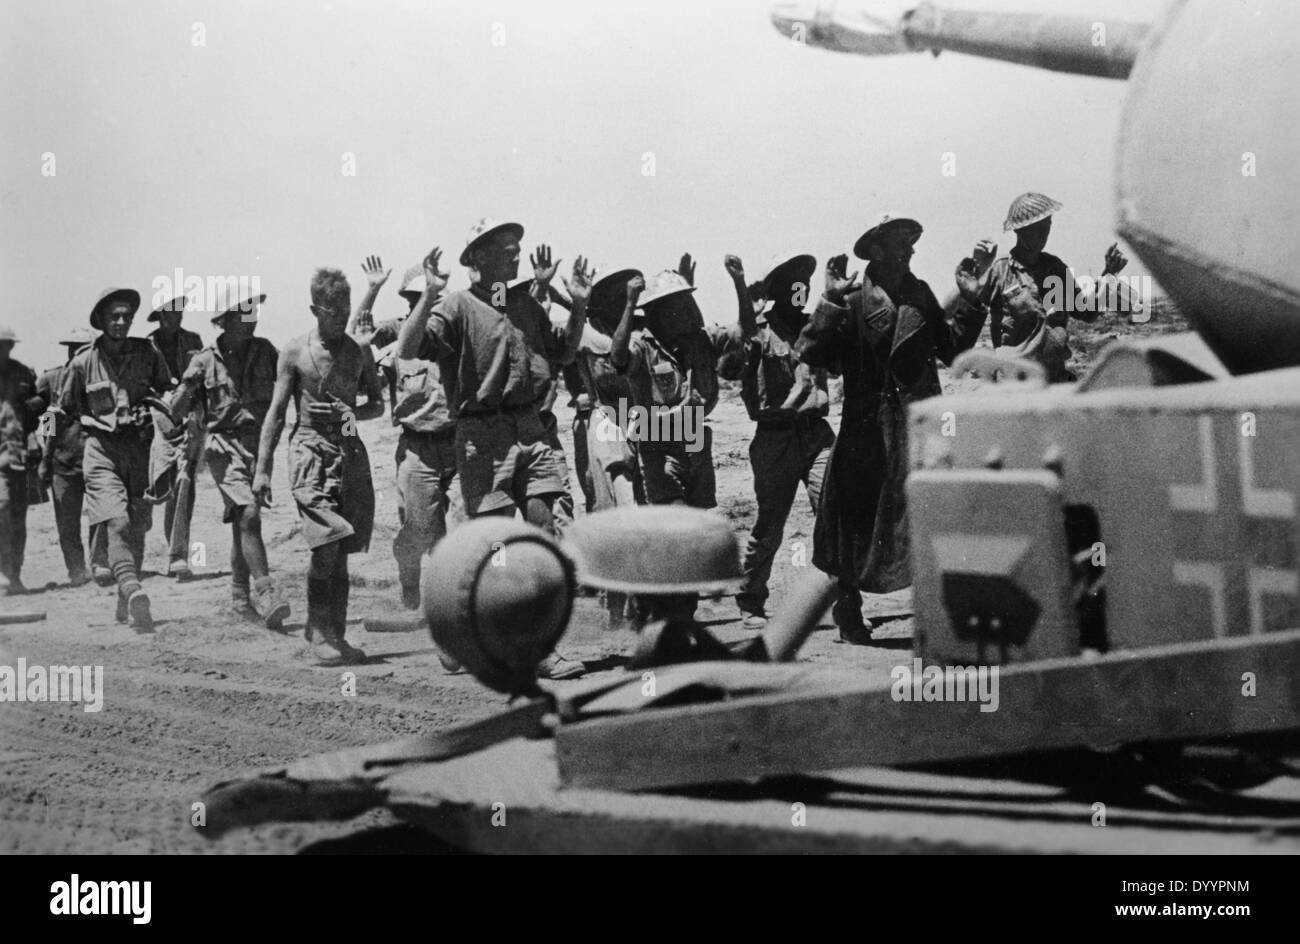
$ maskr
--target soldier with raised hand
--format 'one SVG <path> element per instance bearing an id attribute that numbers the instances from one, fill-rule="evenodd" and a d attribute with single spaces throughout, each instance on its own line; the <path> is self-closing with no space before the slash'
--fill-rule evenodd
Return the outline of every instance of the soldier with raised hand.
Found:
<path id="1" fill-rule="evenodd" d="M 164 536 L 169 546 L 167 575 L 183 581 L 192 578 L 190 564 L 190 535 L 195 496 L 193 486 L 203 445 L 201 428 L 194 417 L 174 425 L 171 418 L 160 412 L 154 412 L 154 435 L 150 456 L 150 487 L 147 497 L 164 503 Z M 163 357 L 173 384 L 179 381 L 192 359 L 204 346 L 200 335 L 181 327 L 187 298 L 183 295 L 168 300 L 150 313 L 147 320 L 158 323 L 158 328 L 148 335 L 148 340 Z"/>
<path id="2" fill-rule="evenodd" d="M 287 343 L 279 358 L 276 383 L 259 442 L 253 496 L 261 503 L 269 497 L 273 456 L 290 399 L 295 402 L 296 416 L 289 443 L 289 472 L 292 491 L 311 556 L 307 582 L 307 639 L 323 665 L 353 664 L 365 661 L 365 654 L 344 640 L 349 592 L 348 554 L 367 550 L 374 521 L 374 494 L 367 452 L 359 434 L 358 422 L 383 415 L 382 393 L 369 347 L 358 343 L 345 332 L 349 317 L 350 287 L 342 271 L 324 267 L 316 271 L 311 282 L 311 310 L 317 321 L 316 329 Z M 366 404 L 357 406 L 357 393 L 365 393 Z"/>
<path id="3" fill-rule="evenodd" d="M 35 431 L 44 405 L 36 391 L 37 379 L 33 370 L 11 356 L 18 338 L 11 328 L 0 324 L 0 596 L 25 593 L 21 577 L 26 541 L 26 518 L 28 503 L 28 436 Z"/>
<path id="4" fill-rule="evenodd" d="M 269 566 L 261 529 L 261 503 L 252 490 L 261 430 L 273 397 L 277 371 L 278 351 L 269 340 L 256 336 L 258 308 L 267 296 L 259 294 L 213 316 L 211 322 L 221 331 L 216 340 L 192 358 L 176 390 L 169 397 L 168 405 L 177 420 L 187 421 L 192 417 L 205 428 L 204 449 L 206 464 L 224 504 L 223 521 L 231 526 L 231 582 L 233 606 L 241 613 L 251 607 L 268 628 L 279 629 L 291 611 L 269 574 Z"/>
<path id="5" fill-rule="evenodd" d="M 549 364 L 551 379 L 546 391 L 540 399 L 538 409 L 546 434 L 546 441 L 561 463 L 561 478 L 565 483 L 566 489 L 557 496 L 552 506 L 552 512 L 557 530 L 562 532 L 574 523 L 574 499 L 569 487 L 570 477 L 566 453 L 558 434 L 558 421 L 553 411 L 561 379 L 574 380 L 574 362 L 552 359 Z M 562 260 L 554 259 L 551 247 L 540 243 L 528 258 L 534 272 L 532 278 L 517 284 L 512 290 L 526 292 L 540 304 L 547 315 L 555 341 L 554 347 L 563 357 L 568 350 L 566 340 L 566 326 L 551 320 L 552 302 L 558 302 L 566 311 L 572 312 L 572 302 L 567 300 L 551 285 Z M 584 470 L 575 442 L 575 460 L 579 463 L 578 474 L 581 482 Z M 566 286 L 570 285 L 569 279 L 562 277 Z M 589 282 L 592 274 L 584 273 Z"/>
<path id="6" fill-rule="evenodd" d="M 612 360 L 612 339 L 626 316 L 630 328 L 636 313 L 638 300 L 645 283 L 641 270 L 630 268 L 608 268 L 597 273 L 593 282 L 588 310 L 589 325 L 581 338 L 575 364 L 593 409 L 585 431 L 593 495 L 592 511 L 645 502 L 637 457 L 637 445 L 621 422 L 627 415 L 634 398 L 626 373 L 617 369 Z"/>
<path id="7" fill-rule="evenodd" d="M 461 515 L 455 444 L 455 421 L 438 361 L 450 354 L 428 330 L 429 318 L 447 283 L 448 275 L 440 270 L 441 250 L 435 246 L 423 262 L 422 293 L 399 332 L 394 353 L 396 389 L 392 410 L 395 423 L 402 427 L 397 449 L 397 480 L 399 529 L 393 543 L 404 605 L 413 609 L 419 607 L 421 559 L 447 534 L 449 512 Z"/>
<path id="8" fill-rule="evenodd" d="M 1093 287 L 1075 279 L 1062 259 L 1045 251 L 1054 215 L 1062 209 L 1062 204 L 1042 194 L 1029 192 L 1017 196 L 1010 207 L 1002 229 L 1016 233 L 1016 244 L 1006 256 L 997 258 L 997 245 L 990 239 L 978 241 L 971 255 L 960 262 L 954 276 L 963 301 L 988 316 L 993 347 L 1004 347 L 1043 366 L 1049 382 L 1068 382 L 1077 378 L 1066 366 L 1071 353 L 1068 343 L 1068 319 L 1072 317 L 1089 324 L 1103 312 L 1107 278 L 1122 271 L 1128 260 L 1114 243 L 1104 253 L 1102 280 Z"/>
<path id="9" fill-rule="evenodd" d="M 612 340 L 611 359 L 614 367 L 626 374 L 632 389 L 634 404 L 652 413 L 679 415 L 683 418 L 675 427 L 680 434 L 675 440 L 642 441 L 637 444 L 646 498 L 650 504 L 682 503 L 702 509 L 716 506 L 716 482 L 711 450 L 711 431 L 704 421 L 717 404 L 719 389 L 714 348 L 693 295 L 695 266 L 689 254 L 684 254 L 677 270 L 664 270 L 644 282 L 636 300 L 645 317 L 637 324 L 624 314 Z M 666 418 L 659 426 L 659 432 L 673 426 Z"/>
<path id="10" fill-rule="evenodd" d="M 57 409 L 68 418 L 78 417 L 86 434 L 83 463 L 89 523 L 107 526 L 107 557 L 118 586 L 117 621 L 131 620 L 140 632 L 151 631 L 153 624 L 150 600 L 140 583 L 139 572 L 152 511 L 144 496 L 149 483 L 149 455 L 153 419 L 150 407 L 165 408 L 160 399 L 171 388 L 171 376 L 162 354 L 146 339 L 127 336 L 140 302 L 139 293 L 131 289 L 112 289 L 105 292 L 92 308 L 89 325 L 102 333 L 69 362 L 58 396 Z"/>
<path id="11" fill-rule="evenodd" d="M 459 261 L 471 272 L 471 288 L 447 295 L 430 318 L 430 329 L 449 350 L 444 381 L 455 392 L 456 450 L 461 492 L 467 516 L 523 514 L 526 520 L 553 535 L 557 533 L 553 507 L 567 490 L 567 465 L 549 440 L 540 412 L 553 382 L 551 365 L 572 363 L 580 338 L 590 286 L 584 259 L 577 258 L 569 288 L 574 302 L 564 329 L 554 331 L 542 306 L 528 293 L 508 290 L 518 273 L 523 228 L 519 223 L 482 219 L 472 228 Z M 568 678 L 582 673 L 582 665 L 553 655 L 538 671 L 545 678 Z"/>
<path id="12" fill-rule="evenodd" d="M 374 322 L 373 307 L 380 290 L 391 274 L 377 254 L 363 260 L 362 269 L 368 280 L 367 291 L 357 306 L 346 330 L 358 343 L 370 346 L 379 363 L 379 372 L 388 387 L 391 421 L 402 429 L 395 451 L 399 527 L 391 548 L 398 570 L 402 604 L 411 610 L 419 606 L 419 570 L 421 553 L 429 546 L 434 517 L 444 524 L 448 507 L 436 511 L 422 499 L 433 497 L 425 491 L 435 479 L 441 483 L 446 474 L 455 475 L 454 452 L 449 465 L 438 462 L 436 455 L 423 457 L 434 461 L 426 464 L 412 453 L 411 446 L 416 443 L 426 454 L 432 442 L 446 439 L 449 445 L 454 437 L 454 420 L 443 426 L 437 418 L 418 410 L 411 416 L 412 399 L 399 413 L 399 403 L 403 398 L 397 348 L 402 329 L 414 317 L 427 285 L 427 260 L 405 271 L 398 293 L 409 307 L 405 316 Z M 440 354 L 439 341 L 427 330 L 427 310 L 419 331 L 414 334 L 415 352 L 406 357 L 434 364 L 432 378 L 438 379 L 436 361 Z M 418 367 L 406 380 L 422 388 Z M 446 278 L 435 294 L 441 294 Z"/>
<path id="13" fill-rule="evenodd" d="M 54 409 L 67 366 L 78 352 L 94 340 L 94 334 L 86 328 L 76 328 L 58 342 L 66 348 L 67 356 L 65 362 L 44 372 L 37 381 L 37 393 L 44 405 L 40 436 L 42 451 L 39 473 L 42 481 L 52 494 L 56 523 L 60 545 L 71 584 L 76 588 L 94 579 L 100 586 L 110 586 L 115 581 L 108 565 L 106 535 L 103 524 L 90 528 L 91 566 L 88 573 L 81 528 L 85 488 L 82 466 L 85 434 L 78 417 L 66 417 Z"/>
<path id="14" fill-rule="evenodd" d="M 703 327 L 703 317 L 692 297 L 694 266 L 687 254 L 677 271 L 663 270 L 647 282 L 638 277 L 628 281 L 628 305 L 613 335 L 610 357 L 613 367 L 627 377 L 633 407 L 647 419 L 648 436 L 633 428 L 628 433 L 637 439 L 637 453 L 646 501 L 650 504 L 682 504 L 707 510 L 716 506 L 716 480 L 711 451 L 711 432 L 704 420 L 718 400 L 718 386 L 713 346 Z M 698 602 L 694 595 L 656 597 L 650 618 L 692 619 Z M 644 311 L 644 320 L 634 325 L 631 309 L 638 306 Z"/>
<path id="15" fill-rule="evenodd" d="M 855 242 L 854 254 L 868 262 L 861 285 L 847 271 L 847 256 L 836 256 L 827 262 L 824 295 L 800 333 L 794 350 L 807 365 L 841 373 L 845 383 L 840 430 L 831 454 L 816 522 L 813 563 L 837 580 L 839 593 L 832 610 L 843 643 L 868 644 L 872 627 L 861 616 L 861 592 L 887 593 L 911 584 L 910 551 L 904 485 L 908 470 L 906 409 L 911 402 L 942 393 L 935 358 L 949 364 L 959 352 L 973 346 L 983 325 L 982 314 L 966 309 L 950 322 L 928 285 L 913 274 L 909 265 L 923 228 L 916 220 L 886 212 Z"/>
<path id="16" fill-rule="evenodd" d="M 554 534 L 553 504 L 567 489 L 564 464 L 550 444 L 539 412 L 552 385 L 551 363 L 571 363 L 579 343 L 589 285 L 583 276 L 585 261 L 578 258 L 572 285 L 574 302 L 564 331 L 554 332 L 542 306 L 528 294 L 507 289 L 517 275 L 523 226 L 484 219 L 472 229 L 460 259 L 476 279 L 470 289 L 448 294 L 431 319 L 431 329 L 452 351 L 454 376 L 448 379 L 456 391 L 457 449 L 462 491 L 468 515 L 513 514 L 518 508 L 528 521 Z"/>
<path id="17" fill-rule="evenodd" d="M 590 413 L 581 423 L 575 413 L 574 436 L 576 453 L 586 459 L 579 463 L 580 475 L 586 470 L 584 489 L 590 489 L 588 512 L 645 503 L 635 442 L 624 424 L 634 398 L 626 374 L 616 369 L 611 359 L 612 339 L 625 314 L 631 323 L 637 309 L 637 301 L 645 286 L 640 269 L 605 267 L 594 275 L 587 311 L 588 323 L 581 338 L 574 366 L 579 376 L 580 401 L 586 400 Z M 626 594 L 611 590 L 603 590 L 609 628 L 617 628 L 639 618 L 636 603 Z"/>
<path id="18" fill-rule="evenodd" d="M 801 481 L 816 514 L 835 436 L 826 418 L 829 412 L 827 371 L 802 363 L 793 350 L 807 317 L 803 311 L 817 259 L 808 254 L 773 256 L 759 282 L 749 287 L 741 258 L 728 254 L 724 264 L 733 281 L 739 309 L 738 324 L 713 329 L 711 333 L 719 360 L 719 374 L 725 379 L 741 381 L 741 398 L 756 429 L 749 447 L 757 514 L 744 554 L 742 587 L 735 597 L 746 628 L 759 628 L 766 624 L 766 605 L 771 568 L 784 536 L 784 528 Z"/>

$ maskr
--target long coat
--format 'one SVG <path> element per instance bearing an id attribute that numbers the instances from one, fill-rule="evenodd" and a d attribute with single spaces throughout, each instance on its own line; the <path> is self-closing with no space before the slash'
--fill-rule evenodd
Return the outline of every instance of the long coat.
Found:
<path id="1" fill-rule="evenodd" d="M 815 527 L 813 564 L 838 579 L 841 587 L 883 594 L 911 584 L 908 524 L 904 485 L 908 469 L 907 404 L 941 394 L 935 356 L 948 365 L 958 353 L 973 346 L 983 326 L 984 314 L 962 306 L 950 320 L 926 283 L 909 274 L 892 294 L 873 282 L 869 265 L 863 286 L 838 306 L 823 298 L 796 342 L 796 352 L 805 363 L 841 373 L 844 385 L 841 425 L 832 454 Z"/>

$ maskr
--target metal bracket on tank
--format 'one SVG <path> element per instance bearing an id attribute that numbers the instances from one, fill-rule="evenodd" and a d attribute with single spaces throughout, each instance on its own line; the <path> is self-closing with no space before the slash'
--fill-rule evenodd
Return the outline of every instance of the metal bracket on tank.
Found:
<path id="1" fill-rule="evenodd" d="M 965 351 L 955 359 L 951 369 L 954 376 L 963 376 L 968 373 L 972 374 L 987 386 L 995 386 L 1006 392 L 1020 392 L 1045 388 L 1047 384 L 1047 375 L 1042 365 L 1023 358 L 1000 354 L 987 349 Z"/>

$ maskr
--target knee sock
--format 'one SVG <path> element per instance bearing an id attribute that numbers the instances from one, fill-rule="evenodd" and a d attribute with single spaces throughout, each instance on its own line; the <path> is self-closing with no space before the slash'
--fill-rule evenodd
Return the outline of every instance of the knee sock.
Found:
<path id="1" fill-rule="evenodd" d="M 136 568 L 131 560 L 117 560 L 112 565 L 112 570 L 118 585 L 120 595 L 124 598 L 128 598 L 135 592 L 141 589 L 141 585 L 138 579 Z"/>
<path id="2" fill-rule="evenodd" d="M 120 593 L 124 599 L 141 588 L 138 577 L 138 566 L 133 555 L 133 549 L 130 545 L 129 529 L 121 529 L 109 528 L 107 538 L 110 567 L 117 582 Z"/>

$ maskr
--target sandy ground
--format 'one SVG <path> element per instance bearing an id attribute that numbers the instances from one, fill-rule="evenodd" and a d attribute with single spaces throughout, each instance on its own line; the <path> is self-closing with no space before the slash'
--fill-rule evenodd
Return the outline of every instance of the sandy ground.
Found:
<path id="1" fill-rule="evenodd" d="M 303 756 L 427 731 L 492 714 L 505 703 L 466 674 L 447 675 L 436 660 L 427 631 L 370 632 L 365 620 L 410 618 L 399 602 L 391 542 L 396 526 L 393 454 L 396 436 L 386 417 L 360 426 L 373 463 L 379 511 L 369 554 L 353 556 L 349 639 L 371 655 L 368 664 L 356 668 L 356 695 L 345 694 L 341 670 L 315 667 L 307 655 L 303 632 L 306 554 L 287 484 L 283 446 L 276 462 L 274 505 L 264 517 L 272 570 L 282 580 L 294 612 L 282 633 L 271 632 L 228 611 L 229 531 L 221 522 L 221 503 L 205 471 L 199 480 L 192 539 L 205 545 L 206 566 L 196 568 L 197 580 L 181 585 L 158 573 L 166 563 L 159 509 L 147 549 L 145 586 L 152 598 L 157 632 L 143 636 L 113 621 L 114 589 L 68 587 L 49 504 L 31 508 L 25 582 L 38 592 L 0 602 L 0 610 L 36 609 L 48 614 L 43 622 L 0 627 L 0 664 L 103 666 L 103 708 L 95 713 L 69 702 L 0 703 L 0 853 L 153 853 L 438 850 L 437 842 L 380 810 L 348 823 L 276 825 L 241 831 L 211 843 L 190 825 L 191 806 L 208 786 L 233 774 L 289 762 Z M 735 391 L 729 390 L 712 417 L 719 506 L 743 539 L 755 513 L 746 446 L 753 430 Z M 911 620 L 889 622 L 878 645 L 863 648 L 838 645 L 828 620 L 803 649 L 801 658 L 883 675 L 910 648 Z M 603 613 L 595 599 L 582 598 L 560 650 L 605 672 L 616 671 L 633 640 L 603 631 Z M 743 637 L 732 599 L 705 602 L 699 613 L 723 639 Z M 802 541 L 811 552 L 813 520 L 802 492 L 787 526 L 785 547 Z M 773 573 L 773 604 L 798 572 L 790 553 L 781 553 Z M 866 614 L 895 611 L 910 605 L 907 592 L 868 600 Z M 1089 356 L 1113 326 L 1100 324 L 1084 346 Z M 571 455 L 570 412 L 559 409 L 562 437 Z"/>

